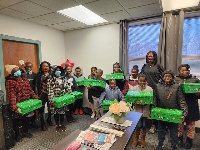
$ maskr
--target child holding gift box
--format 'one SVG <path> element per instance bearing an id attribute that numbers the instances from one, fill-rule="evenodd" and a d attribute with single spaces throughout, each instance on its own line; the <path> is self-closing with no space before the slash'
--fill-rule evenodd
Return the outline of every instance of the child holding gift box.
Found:
<path id="1" fill-rule="evenodd" d="M 126 95 L 130 88 L 138 84 L 138 74 L 139 70 L 137 65 L 134 65 L 131 71 L 131 75 L 129 76 L 128 77 L 128 78 L 124 86 L 122 93 L 124 95 Z"/>
<path id="2" fill-rule="evenodd" d="M 29 113 L 27 114 L 22 116 L 20 113 L 20 109 L 18 108 L 17 107 L 17 103 L 22 102 L 29 99 L 33 98 L 38 99 L 38 97 L 31 88 L 31 87 L 27 78 L 26 74 L 24 73 L 21 74 L 21 71 L 20 71 L 18 66 L 12 65 L 6 65 L 5 67 L 7 71 L 9 74 L 10 75 L 6 77 L 6 90 L 11 106 L 13 121 L 13 128 L 15 132 L 15 140 L 18 142 L 22 140 L 22 138 L 19 131 L 20 125 L 21 122 L 22 126 L 22 131 L 23 136 L 30 138 L 34 136 L 30 133 L 29 134 L 30 117 L 32 114 L 33 113 Z"/>
<path id="3" fill-rule="evenodd" d="M 75 110 L 74 115 L 77 115 L 78 113 L 78 111 L 81 116 L 83 113 L 82 107 L 83 103 L 83 98 L 76 100 L 75 103 Z M 73 76 L 77 82 L 77 80 L 82 80 L 86 78 L 82 75 L 82 69 L 80 67 L 76 67 L 75 70 L 75 74 L 74 72 Z M 81 86 L 78 86 L 80 92 L 83 93 L 84 93 L 84 89 L 85 89 L 84 85 L 79 85 Z"/>
<path id="4" fill-rule="evenodd" d="M 116 85 L 116 80 L 114 79 L 110 79 L 109 81 L 109 85 L 101 95 L 99 99 L 99 103 L 100 107 L 102 106 L 102 102 L 104 99 L 109 100 L 113 100 L 113 102 L 116 98 L 117 101 L 125 101 L 124 97 L 121 92 L 120 90 Z"/>
<path id="5" fill-rule="evenodd" d="M 71 74 L 72 70 L 71 66 L 67 65 L 65 67 L 66 74 L 65 75 L 65 79 L 68 83 L 68 89 L 69 87 L 68 92 L 68 93 L 72 93 L 74 91 L 78 91 L 78 86 L 75 79 Z M 75 120 L 72 115 L 74 111 L 74 105 L 73 103 L 68 105 L 69 111 L 66 111 L 66 117 L 68 122 L 74 122 Z"/>
<path id="6" fill-rule="evenodd" d="M 116 79 L 116 84 L 120 90 L 121 91 L 122 91 L 126 80 L 124 79 Z M 120 66 L 120 65 L 117 61 L 114 65 L 113 63 L 113 74 L 118 73 L 122 73 Z"/>
<path id="7" fill-rule="evenodd" d="M 134 133 L 134 136 L 133 147 L 135 147 L 137 146 L 140 133 L 140 131 L 142 135 L 141 138 L 141 146 L 143 149 L 146 145 L 145 140 L 146 132 L 147 124 L 146 126 L 147 119 L 150 119 L 150 110 L 149 105 L 145 105 L 140 103 L 136 104 L 135 104 L 134 108 L 136 112 L 140 112 L 144 114 L 143 115 L 139 122 L 138 123 L 136 127 L 136 129 Z M 140 74 L 138 77 L 138 84 L 135 86 L 130 88 L 130 91 L 153 91 L 153 89 L 149 86 L 147 86 L 147 80 L 145 75 L 144 74 Z"/>
<path id="8" fill-rule="evenodd" d="M 199 90 L 196 94 L 194 93 L 185 93 L 185 96 L 186 102 L 188 106 L 188 114 L 185 120 L 186 124 L 186 129 L 187 127 L 186 134 L 187 136 L 185 146 L 186 149 L 190 149 L 191 148 L 193 144 L 192 142 L 194 138 L 195 134 L 195 121 L 198 121 L 199 119 L 199 109 L 198 100 L 200 91 Z M 178 67 L 179 74 L 180 75 L 175 78 L 175 81 L 178 83 L 199 83 L 199 79 L 194 76 L 193 77 L 190 73 L 190 66 L 187 64 L 183 64 Z M 183 147 L 183 138 L 184 126 L 184 122 L 181 124 L 179 124 L 178 128 L 178 132 L 179 144 L 178 142 L 179 147 Z"/>
<path id="9" fill-rule="evenodd" d="M 174 81 L 174 73 L 170 70 L 165 70 L 162 75 L 162 79 L 160 83 L 156 85 L 154 93 L 154 104 L 156 107 L 172 109 L 178 109 L 183 111 L 182 118 L 183 122 L 187 115 L 188 111 L 186 102 L 184 96 L 182 88 L 179 84 L 175 84 Z M 166 128 L 167 126 L 170 132 L 170 136 L 171 146 L 172 150 L 176 150 L 177 149 L 178 137 L 178 124 L 176 123 L 160 121 L 159 119 L 158 124 L 158 138 L 159 142 L 157 148 L 157 150 L 162 150 L 163 143 L 165 139 L 166 132 Z"/>
<path id="10" fill-rule="evenodd" d="M 91 92 L 92 92 L 91 89 L 88 88 L 88 99 L 91 104 L 92 113 L 91 118 L 94 118 L 95 116 L 94 102 L 92 97 Z M 92 67 L 91 69 L 91 73 L 88 77 L 88 79 L 95 79 L 95 74 L 97 70 L 97 67 Z"/>
<path id="11" fill-rule="evenodd" d="M 103 113 L 101 108 L 99 106 L 99 98 L 102 92 L 104 92 L 105 88 L 103 88 L 99 86 L 94 86 L 96 87 L 92 86 L 88 86 L 87 88 L 91 90 L 91 96 L 93 100 L 94 104 L 94 108 L 96 117 L 96 119 L 99 119 Z M 104 70 L 98 69 L 97 70 L 95 74 L 95 79 L 97 80 L 101 80 L 105 82 L 107 81 L 103 78 L 102 79 L 103 71 Z"/>
<path id="12" fill-rule="evenodd" d="M 68 91 L 68 82 L 66 82 L 65 77 L 61 75 L 64 74 L 64 71 L 62 67 L 61 66 L 57 66 L 54 70 L 53 74 L 53 78 L 47 80 L 48 100 L 49 99 L 51 113 L 54 114 L 54 118 L 56 123 L 56 132 L 60 132 L 61 131 L 65 132 L 66 131 L 66 127 L 64 125 L 64 116 L 66 109 L 66 107 L 58 108 L 55 107 L 54 100 L 52 100 L 56 97 L 62 96 L 66 94 Z"/>

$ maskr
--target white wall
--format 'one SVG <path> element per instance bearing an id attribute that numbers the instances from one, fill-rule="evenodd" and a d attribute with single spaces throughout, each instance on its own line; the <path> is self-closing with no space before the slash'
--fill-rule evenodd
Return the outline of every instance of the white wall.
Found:
<path id="1" fill-rule="evenodd" d="M 108 25 L 90 28 L 78 30 L 73 31 L 65 32 L 65 38 L 66 58 L 75 63 L 75 67 L 78 66 L 82 67 L 84 76 L 87 77 L 90 73 L 90 69 L 92 66 L 96 66 L 98 68 L 103 69 L 104 73 L 104 78 L 106 73 L 107 74 L 112 72 L 112 67 L 113 63 L 118 62 L 119 62 L 119 25 L 117 24 L 110 24 L 112 25 Z"/>
<path id="2" fill-rule="evenodd" d="M 46 60 L 50 62 L 52 64 L 59 64 L 59 65 L 65 61 L 65 53 L 64 36 L 64 32 L 60 31 L 50 28 L 40 25 L 34 23 L 19 19 L 0 14 L 0 34 L 11 36 L 28 39 L 35 40 L 39 40 L 41 43 L 42 61 Z"/>

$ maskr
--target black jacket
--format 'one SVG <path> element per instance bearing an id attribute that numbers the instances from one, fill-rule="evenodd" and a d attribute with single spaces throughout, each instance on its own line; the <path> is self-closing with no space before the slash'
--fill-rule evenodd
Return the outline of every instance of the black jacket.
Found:
<path id="1" fill-rule="evenodd" d="M 200 96 L 198 96 L 194 93 L 187 93 L 189 94 L 185 94 L 186 104 L 187 102 L 188 108 L 188 114 L 186 118 L 186 121 L 190 122 L 191 121 L 195 121 L 199 120 L 199 111 L 198 98 L 200 98 Z M 186 78 L 181 77 L 183 76 L 178 76 L 175 78 L 175 82 L 178 83 L 198 83 L 200 82 L 198 78 L 194 77 L 191 75 Z"/>
<path id="2" fill-rule="evenodd" d="M 106 89 L 99 86 L 95 86 L 91 89 L 90 90 L 90 95 L 98 98 L 100 97 L 101 93 L 105 91 L 105 90 Z M 105 82 L 107 81 L 103 78 L 100 79 Z"/>
<path id="3" fill-rule="evenodd" d="M 71 88 L 72 92 L 75 91 L 79 91 L 78 86 L 74 77 L 70 75 L 68 76 L 69 75 L 65 75 L 65 77 L 67 80 L 69 88 L 70 90 Z"/>
<path id="4" fill-rule="evenodd" d="M 147 81 L 149 86 L 153 88 L 154 89 L 156 85 L 157 84 L 158 84 L 160 79 L 162 78 L 162 74 L 164 71 L 163 67 L 161 65 L 157 64 L 154 64 L 156 65 L 150 67 L 149 64 L 144 64 L 141 70 L 141 73 L 146 75 Z"/>
<path id="5" fill-rule="evenodd" d="M 155 87 L 154 94 L 154 105 L 157 107 L 163 108 L 176 109 L 183 110 L 183 116 L 187 116 L 188 110 L 186 102 L 184 96 L 182 88 L 182 87 L 178 85 L 180 84 L 176 84 L 172 82 L 171 84 L 167 85 L 166 86 L 164 82 L 160 82 L 162 83 L 158 83 Z"/>

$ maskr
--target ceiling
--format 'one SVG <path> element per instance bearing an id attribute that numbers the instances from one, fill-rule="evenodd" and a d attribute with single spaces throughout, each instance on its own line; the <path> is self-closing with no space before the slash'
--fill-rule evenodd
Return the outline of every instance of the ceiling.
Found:
<path id="1" fill-rule="evenodd" d="M 108 21 L 107 23 L 98 24 L 92 26 L 97 26 L 102 25 L 116 23 L 120 21 L 120 20 L 145 17 L 147 16 L 151 16 L 162 13 L 162 5 L 160 4 L 160 0 L 0 0 L 0 14 L 2 14 L 32 22 L 52 28 L 63 31 L 75 30 L 80 29 L 92 27 L 87 25 L 71 19 L 63 16 L 55 12 L 59 10 L 79 5 L 82 5 L 89 9 Z"/>

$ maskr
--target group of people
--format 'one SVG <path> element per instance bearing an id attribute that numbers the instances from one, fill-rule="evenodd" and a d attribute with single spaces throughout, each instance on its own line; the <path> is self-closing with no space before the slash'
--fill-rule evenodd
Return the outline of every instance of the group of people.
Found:
<path id="1" fill-rule="evenodd" d="M 107 111 L 103 111 L 102 106 L 102 102 L 104 99 L 111 100 L 125 101 L 124 96 L 129 91 L 154 91 L 154 105 L 145 105 L 141 103 L 134 104 L 134 110 L 143 113 L 142 117 L 137 125 L 134 135 L 133 147 L 137 147 L 139 137 L 141 133 L 141 147 L 146 147 L 145 138 L 147 131 L 147 120 L 152 118 L 150 116 L 150 111 L 153 107 L 157 107 L 183 110 L 183 123 L 179 124 L 161 121 L 152 121 L 152 128 L 156 127 L 158 131 L 158 139 L 159 141 L 157 149 L 161 150 L 165 139 L 166 127 L 170 130 L 171 146 L 173 150 L 177 149 L 177 142 L 179 147 L 191 148 L 195 133 L 195 123 L 199 118 L 199 113 L 198 100 L 200 92 L 193 94 L 184 94 L 180 83 L 199 83 L 198 79 L 190 74 L 190 67 L 188 64 L 184 64 L 179 67 L 179 75 L 175 76 L 173 72 L 169 70 L 164 70 L 162 66 L 157 63 L 157 54 L 153 51 L 149 51 L 146 56 L 146 64 L 144 64 L 140 72 L 137 65 L 134 65 L 131 71 L 131 74 L 123 79 L 111 79 L 108 81 L 102 78 L 103 70 L 96 67 L 91 67 L 91 74 L 87 77 L 90 79 L 106 81 L 109 86 L 105 88 L 98 86 L 87 86 L 88 92 L 88 99 L 91 104 L 92 113 L 91 118 L 99 118 Z M 75 121 L 72 115 L 83 114 L 83 99 L 76 100 L 75 103 L 61 108 L 56 108 L 53 98 L 77 91 L 84 92 L 85 87 L 82 85 L 77 85 L 76 80 L 81 80 L 85 78 L 80 67 L 76 67 L 73 75 L 71 66 L 66 65 L 64 70 L 60 65 L 52 68 L 49 62 L 43 61 L 40 65 L 39 71 L 37 74 L 31 71 L 33 66 L 31 62 L 26 62 L 24 66 L 19 67 L 11 65 L 6 66 L 6 70 L 10 73 L 8 77 L 6 77 L 6 90 L 11 106 L 14 129 L 16 137 L 16 141 L 21 141 L 23 136 L 31 138 L 32 135 L 29 131 L 29 125 L 36 126 L 35 122 L 36 116 L 36 111 L 24 115 L 20 115 L 20 110 L 17 106 L 17 103 L 33 98 L 42 100 L 42 108 L 39 109 L 39 113 L 41 125 L 41 128 L 44 132 L 47 128 L 45 123 L 44 114 L 45 105 L 47 102 L 48 112 L 47 122 L 51 125 L 53 125 L 51 117 L 53 113 L 56 124 L 56 132 L 66 131 L 66 128 L 64 124 L 64 117 L 69 122 Z M 118 62 L 113 65 L 113 74 L 118 73 L 123 73 Z M 187 129 L 186 136 L 186 142 L 183 144 L 183 138 L 184 122 L 186 122 Z M 19 130 L 20 124 L 22 127 L 21 131 Z"/>

